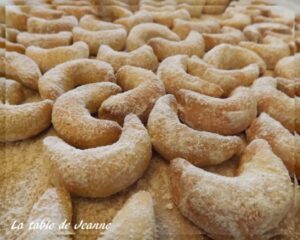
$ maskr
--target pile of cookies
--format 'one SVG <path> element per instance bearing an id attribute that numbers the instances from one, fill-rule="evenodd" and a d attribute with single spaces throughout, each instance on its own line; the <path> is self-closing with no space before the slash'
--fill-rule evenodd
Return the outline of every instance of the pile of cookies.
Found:
<path id="1" fill-rule="evenodd" d="M 300 17 L 293 10 L 277 4 L 271 0 L 233 1 L 225 0 L 8 0 L 0 5 L 0 153 L 4 155 L 0 200 L 6 203 L 2 210 L 0 234 L 6 239 L 241 239 L 300 239 L 300 233 L 296 226 L 299 222 L 300 193 L 297 181 L 300 177 L 300 56 Z M 32 229 L 31 225 L 43 221 L 54 224 L 52 228 Z M 110 224 L 109 228 L 95 228 L 97 223 Z M 77 227 L 88 221 L 91 227 Z M 13 228 L 17 222 L 22 223 L 19 228 Z"/>

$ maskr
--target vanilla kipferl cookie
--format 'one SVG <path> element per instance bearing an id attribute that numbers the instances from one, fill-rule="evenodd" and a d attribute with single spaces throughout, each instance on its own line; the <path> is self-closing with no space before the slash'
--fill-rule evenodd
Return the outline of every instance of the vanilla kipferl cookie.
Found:
<path id="1" fill-rule="evenodd" d="M 297 50 L 297 40 L 295 40 L 295 36 L 292 34 L 284 34 L 268 31 L 266 33 L 266 37 L 271 36 L 280 39 L 285 42 L 289 46 L 290 50 L 290 54 L 292 55 L 296 54 Z"/>
<path id="2" fill-rule="evenodd" d="M 110 228 L 106 231 L 102 237 L 98 237 L 97 240 L 125 239 L 132 235 L 131 240 L 147 239 L 152 240 L 156 239 L 156 224 L 153 200 L 149 192 L 143 191 L 139 191 L 129 198 L 122 208 L 113 219 Z"/>
<path id="3" fill-rule="evenodd" d="M 237 12 L 228 11 L 226 10 L 222 16 L 222 18 L 219 22 L 221 26 L 225 26 L 232 27 L 237 29 L 242 30 L 251 23 L 251 16 L 248 15 L 243 13 Z"/>
<path id="4" fill-rule="evenodd" d="M 277 80 L 271 77 L 263 77 L 256 80 L 253 84 L 251 88 L 254 94 L 257 101 L 258 113 L 265 112 L 278 121 L 291 132 L 294 132 L 295 128 L 295 100 L 284 93 L 278 90 L 277 89 Z"/>
<path id="5" fill-rule="evenodd" d="M 24 85 L 35 90 L 39 89 L 38 88 L 38 81 L 41 76 L 41 73 L 39 68 L 37 64 L 30 58 L 22 54 L 20 54 L 16 52 L 6 52 L 5 55 L 5 71 L 6 77 L 16 80 L 20 82 Z"/>
<path id="6" fill-rule="evenodd" d="M 216 46 L 223 43 L 227 43 L 229 44 L 236 45 L 240 42 L 244 40 L 245 40 L 243 32 L 240 31 L 240 30 L 230 27 L 225 27 L 227 26 L 223 27 L 222 28 L 220 32 L 221 33 L 204 33 L 202 34 L 205 42 L 205 51 L 209 51 L 210 50 Z"/>
<path id="7" fill-rule="evenodd" d="M 46 98 L 54 100 L 65 92 L 79 85 L 96 82 L 106 81 L 115 82 L 114 72 L 111 65 L 105 62 L 99 60 L 87 59 L 77 59 L 75 60 L 69 61 L 58 65 L 44 74 L 39 80 L 38 85 L 40 94 L 42 98 Z"/>
<path id="8" fill-rule="evenodd" d="M 45 6 L 35 6 L 30 9 L 30 14 L 31 16 L 46 19 L 57 19 L 62 17 L 64 13 L 62 12 L 64 11 L 57 10 L 53 8 L 49 8 Z"/>
<path id="9" fill-rule="evenodd" d="M 187 89 L 212 96 L 219 97 L 224 93 L 221 87 L 213 83 L 208 82 L 201 79 L 195 76 L 190 75 L 186 72 L 188 63 L 188 55 L 176 55 L 167 58 L 160 64 L 157 73 L 158 76 L 162 81 L 165 84 L 166 92 L 169 93 L 175 94 L 178 90 L 183 89 Z"/>
<path id="10" fill-rule="evenodd" d="M 193 164 L 199 166 L 215 165 L 227 160 L 241 151 L 243 143 L 239 137 L 235 136 L 225 136 L 203 131 L 197 131 L 181 123 L 177 115 L 177 103 L 175 97 L 172 95 L 166 95 L 159 98 L 150 114 L 147 125 L 148 131 L 153 145 L 156 151 L 160 153 L 164 158 L 170 161 L 175 158 L 181 157 L 186 159 Z"/>
<path id="11" fill-rule="evenodd" d="M 79 26 L 84 29 L 91 31 L 110 30 L 115 29 L 119 29 L 124 27 L 122 25 L 104 21 L 100 20 L 100 19 L 93 15 L 85 15 L 80 19 Z"/>
<path id="12" fill-rule="evenodd" d="M 279 223 L 283 220 L 294 203 L 294 188 L 292 184 L 287 170 L 281 160 L 272 151 L 271 146 L 264 140 L 258 139 L 251 142 L 247 147 L 241 159 L 236 177 L 230 177 L 222 176 L 208 172 L 194 166 L 184 159 L 178 158 L 171 161 L 171 189 L 174 201 L 183 215 L 190 220 L 214 239 L 261 239 L 268 238 L 269 234 L 277 228 Z"/>
<path id="13" fill-rule="evenodd" d="M 22 32 L 18 34 L 17 38 L 17 42 L 25 46 L 26 47 L 31 46 L 35 46 L 43 48 L 51 48 L 70 45 L 72 42 L 72 33 L 70 32 L 49 33 L 48 34 L 34 33 Z"/>
<path id="14" fill-rule="evenodd" d="M 62 18 L 56 19 L 48 20 L 50 19 L 44 19 L 36 17 L 29 17 L 27 21 L 27 26 L 28 32 L 35 33 L 56 33 L 64 31 L 72 31 L 73 27 L 74 27 L 79 24 L 78 23 L 77 19 L 73 16 L 63 16 Z"/>
<path id="15" fill-rule="evenodd" d="M 113 21 L 120 18 L 128 17 L 132 15 L 132 13 L 130 10 L 120 6 L 114 5 L 102 5 L 101 8 L 97 9 L 98 10 L 97 15 L 98 15 L 103 19 L 107 21 Z"/>
<path id="16" fill-rule="evenodd" d="M 118 19 L 114 21 L 115 24 L 119 24 L 123 26 L 128 32 L 135 26 L 144 23 L 149 23 L 153 22 L 153 17 L 151 13 L 147 11 L 141 10 L 136 12 L 132 15 L 127 17 L 121 18 Z"/>
<path id="17" fill-rule="evenodd" d="M 16 105 L 0 104 L 0 142 L 9 142 L 21 140 L 29 138 L 34 136 L 41 132 L 47 128 L 51 125 L 51 117 L 53 101 L 49 100 L 44 100 L 39 102 L 25 103 L 20 105 Z"/>
<path id="18" fill-rule="evenodd" d="M 202 79 L 218 85 L 222 88 L 224 92 L 223 96 L 228 96 L 236 87 L 241 86 L 249 86 L 258 78 L 260 73 L 259 66 L 256 64 L 251 64 L 240 69 L 226 70 L 217 68 L 212 65 L 208 64 L 201 59 L 195 56 L 188 59 L 188 63 L 187 72 L 192 75 L 196 76 Z"/>
<path id="19" fill-rule="evenodd" d="M 224 99 L 216 98 L 198 93 L 193 91 L 181 89 L 175 94 L 179 105 L 179 114 L 181 119 L 188 125 L 197 130 L 208 131 L 225 135 L 232 135 L 240 133 L 246 129 L 256 117 L 257 111 L 257 105 L 255 97 L 251 90 L 245 87 L 238 87 L 228 96 L 230 97 Z"/>
<path id="20" fill-rule="evenodd" d="M 203 56 L 205 49 L 205 43 L 202 34 L 199 33 L 195 31 L 191 31 L 188 36 L 184 40 L 180 41 L 173 41 L 169 40 L 159 37 L 150 39 L 147 43 L 147 44 L 151 46 L 154 52 L 160 61 L 161 61 L 170 56 L 177 55 L 186 55 L 191 56 L 193 55 L 201 57 Z"/>
<path id="21" fill-rule="evenodd" d="M 292 56 L 286 57 L 279 60 L 275 67 L 275 70 L 276 76 L 287 78 L 291 79 L 300 78 L 300 53 L 299 53 Z"/>
<path id="22" fill-rule="evenodd" d="M 235 46 L 228 44 L 220 44 L 212 49 L 204 55 L 203 60 L 209 64 L 213 65 L 217 68 L 228 70 L 235 69 L 239 69 L 254 63 L 258 64 L 262 73 L 266 71 L 266 64 L 262 58 L 254 52 L 248 49 L 239 46 Z"/>
<path id="23" fill-rule="evenodd" d="M 196 31 L 200 33 L 216 33 L 220 31 L 220 26 L 218 22 L 218 21 L 212 19 L 206 20 L 190 21 L 179 19 L 175 19 L 174 21 L 174 25 L 172 29 L 181 39 L 185 39 L 192 30 Z"/>
<path id="24" fill-rule="evenodd" d="M 32 46 L 26 48 L 26 50 L 25 55 L 29 57 L 36 62 L 42 72 L 44 73 L 58 65 L 65 62 L 77 59 L 84 58 L 88 58 L 89 56 L 89 50 L 88 45 L 84 42 L 80 41 L 82 42 L 75 42 L 73 45 L 69 46 L 64 46 L 48 49 Z"/>
<path id="25" fill-rule="evenodd" d="M 113 95 L 121 92 L 121 88 L 113 83 L 103 82 L 101 83 L 93 83 L 81 86 L 62 95 L 57 99 L 53 107 L 52 120 L 53 125 L 58 135 L 65 141 L 74 146 L 81 148 L 89 148 L 111 144 L 118 140 L 121 133 L 121 128 L 117 122 L 97 119 L 90 115 L 96 113 L 104 100 Z"/>
<path id="26" fill-rule="evenodd" d="M 267 69 L 272 70 L 275 68 L 277 62 L 281 59 L 290 55 L 290 49 L 289 45 L 282 40 L 275 37 L 269 36 L 268 36 L 263 39 L 262 43 L 245 42 L 241 42 L 240 41 L 239 46 L 246 48 L 255 52 L 264 60 L 267 66 Z"/>
<path id="27" fill-rule="evenodd" d="M 257 9 L 261 11 L 261 14 L 252 16 L 253 23 L 260 22 L 267 22 L 280 23 L 284 24 L 288 26 L 292 26 L 295 20 L 295 13 L 291 10 L 290 9 L 283 6 L 274 5 L 272 6 L 268 6 L 263 4 L 261 5 L 257 4 L 259 5 L 256 5 L 248 6 L 248 9 Z"/>
<path id="28" fill-rule="evenodd" d="M 180 10 L 170 11 L 165 11 L 151 12 L 151 13 L 153 17 L 153 21 L 156 23 L 164 25 L 172 29 L 174 20 L 177 19 L 190 20 L 191 18 L 191 17 L 188 11 L 184 9 L 178 9 Z"/>
<path id="29" fill-rule="evenodd" d="M 178 36 L 167 27 L 160 24 L 154 23 L 142 23 L 132 28 L 128 36 L 126 44 L 127 50 L 130 51 L 134 50 L 145 44 L 152 38 L 157 37 L 161 37 L 169 40 L 178 41 L 180 40 Z"/>
<path id="30" fill-rule="evenodd" d="M 97 59 L 110 63 L 114 69 L 116 71 L 123 66 L 127 65 L 148 69 L 154 71 L 157 69 L 158 65 L 158 60 L 151 47 L 146 45 L 144 45 L 130 52 L 126 52 L 116 51 L 114 50 L 110 47 L 106 45 L 101 45 L 98 52 Z"/>
<path id="31" fill-rule="evenodd" d="M 64 235 L 63 240 L 70 240 L 72 235 L 74 234 L 72 227 L 67 225 L 66 229 L 60 227 L 64 221 L 71 222 L 72 218 L 72 206 L 71 199 L 69 193 L 65 190 L 61 188 L 54 188 L 54 187 L 46 190 L 37 201 L 33 206 L 28 218 L 25 229 L 18 239 L 23 240 L 43 238 L 46 239 L 56 239 L 60 235 Z M 51 229 L 47 228 L 38 229 L 30 228 L 30 223 L 38 223 L 42 220 L 46 220 L 53 225 Z"/>
<path id="32" fill-rule="evenodd" d="M 292 177 L 295 173 L 298 178 L 300 177 L 299 172 L 295 172 L 295 139 L 294 135 L 289 132 L 286 128 L 282 126 L 282 124 L 271 117 L 266 113 L 262 112 L 260 116 L 253 121 L 250 126 L 246 131 L 247 136 L 247 140 L 250 142 L 256 139 L 265 139 L 269 143 L 272 148 L 272 151 L 282 160 L 289 171 Z"/>
<path id="33" fill-rule="evenodd" d="M 83 150 L 77 149 L 57 137 L 48 137 L 43 140 L 47 154 L 54 166 L 54 171 L 57 171 L 57 179 L 54 180 L 65 186 L 67 190 L 73 194 L 84 197 L 106 197 L 118 192 L 128 187 L 141 177 L 148 166 L 150 162 L 152 153 L 151 145 L 151 141 L 146 129 L 136 115 L 130 113 L 125 119 L 121 135 L 118 141 L 111 145 Z"/>
<path id="34" fill-rule="evenodd" d="M 268 31 L 286 34 L 292 34 L 292 28 L 284 24 L 269 22 L 264 22 L 262 23 L 256 23 L 245 27 L 243 31 L 247 40 L 249 41 L 256 42 L 261 42 L 266 32 Z"/>
<path id="35" fill-rule="evenodd" d="M 117 82 L 122 88 L 124 92 L 110 97 L 104 101 L 99 109 L 99 117 L 105 119 L 114 120 L 122 124 L 124 119 L 127 114 L 132 113 L 136 114 L 142 121 L 142 122 L 146 122 L 149 114 L 154 105 L 155 101 L 161 96 L 165 94 L 165 89 L 163 84 L 152 71 L 140 68 L 126 65 L 120 68 L 116 75 Z"/>
<path id="36" fill-rule="evenodd" d="M 271 0 L 57 0 L 0 0 L 0 152 L 9 150 L 2 169 L 21 171 L 6 184 L 15 194 L 8 194 L 10 203 L 5 205 L 4 218 L 24 223 L 24 229 L 11 229 L 8 222 L 0 232 L 5 238 L 66 240 L 86 238 L 112 240 L 141 240 L 170 239 L 267 240 L 275 238 L 297 238 L 297 213 L 299 193 L 294 181 L 300 180 L 300 136 L 300 82 L 300 15 Z M 44 220 L 56 223 L 71 222 L 66 232 L 59 229 L 40 231 L 26 229 L 30 222 Z M 35 183 L 34 197 L 20 201 L 21 187 Z M 32 175 L 28 169 L 40 169 L 44 179 Z M 13 202 L 19 202 L 16 210 L 9 209 Z M 21 160 L 24 164 L 16 165 Z"/>
<path id="37" fill-rule="evenodd" d="M 84 29 L 80 27 L 76 27 L 74 28 L 73 29 L 73 39 L 75 42 L 79 41 L 83 41 L 87 43 L 89 47 L 91 56 L 92 55 L 97 55 L 98 50 L 101 45 L 104 44 L 108 45 L 114 49 L 115 50 L 122 50 L 125 46 L 127 33 L 126 30 L 121 28 L 117 29 L 102 30 L 96 31 L 91 31 Z"/>

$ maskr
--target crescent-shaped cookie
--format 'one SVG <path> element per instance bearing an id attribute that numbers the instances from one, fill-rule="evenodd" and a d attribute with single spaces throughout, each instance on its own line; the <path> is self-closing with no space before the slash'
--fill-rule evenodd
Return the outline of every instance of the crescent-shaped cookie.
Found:
<path id="1" fill-rule="evenodd" d="M 66 229 L 61 227 L 63 222 L 71 223 L 72 219 L 72 205 L 70 196 L 68 192 L 61 188 L 54 188 L 54 187 L 46 190 L 33 206 L 28 218 L 26 224 L 22 233 L 18 238 L 19 240 L 40 239 L 57 239 L 59 235 L 61 240 L 70 240 L 72 235 L 74 234 L 71 226 L 67 224 L 65 225 Z M 45 227 L 38 228 L 36 229 L 32 227 L 34 222 L 36 224 L 41 224 L 41 221 L 45 221 L 49 223 L 49 228 Z"/>
<path id="2" fill-rule="evenodd" d="M 246 131 L 247 136 L 247 140 L 250 142 L 256 139 L 265 139 L 269 143 L 272 148 L 273 152 L 280 158 L 281 158 L 284 163 L 288 169 L 292 177 L 295 173 L 295 139 L 294 135 L 289 132 L 286 128 L 282 126 L 282 124 L 271 117 L 266 113 L 262 112 L 260 116 L 253 121 L 250 126 Z M 296 173 L 297 177 L 300 177 L 300 172 Z"/>
<path id="3" fill-rule="evenodd" d="M 86 197 L 106 197 L 118 192 L 128 187 L 141 177 L 148 166 L 150 162 L 152 153 L 151 145 L 151 141 L 147 131 L 136 115 L 130 113 L 125 119 L 122 133 L 119 140 L 112 145 L 83 150 L 77 149 L 69 145 L 59 138 L 55 137 L 48 137 L 43 141 L 47 153 L 57 172 L 58 181 L 65 186 L 68 191 L 76 195 Z"/>
<path id="4" fill-rule="evenodd" d="M 191 31 L 188 36 L 184 40 L 180 41 L 173 41 L 158 37 L 159 38 L 153 38 L 149 40 L 147 44 L 151 46 L 154 52 L 160 61 L 161 61 L 170 56 L 177 55 L 186 55 L 191 56 L 193 55 L 201 57 L 203 56 L 205 49 L 205 43 L 202 35 L 199 33 L 195 31 Z"/>
<path id="5" fill-rule="evenodd" d="M 31 46 L 27 48 L 25 54 L 29 57 L 36 62 L 40 69 L 43 73 L 47 72 L 50 69 L 55 67 L 55 66 L 65 62 L 81 58 L 88 58 L 89 54 L 89 50 L 88 45 L 84 42 L 75 42 L 73 45 L 69 46 L 64 46 L 48 49 L 41 48 L 39 47 Z"/>
<path id="6" fill-rule="evenodd" d="M 293 34 L 285 34 L 279 33 L 268 31 L 265 34 L 267 38 L 267 36 L 271 36 L 282 40 L 289 45 L 290 51 L 292 56 L 293 55 L 297 52 L 297 51 L 296 36 Z"/>
<path id="7" fill-rule="evenodd" d="M 104 30 L 96 31 L 91 31 L 84 29 L 80 27 L 77 27 L 73 28 L 73 38 L 74 42 L 79 41 L 83 41 L 87 43 L 89 47 L 90 51 L 90 54 L 96 56 L 99 48 L 102 44 L 110 45 L 109 46 L 111 47 L 115 50 L 121 50 L 125 47 L 127 33 L 126 30 L 121 28 L 117 29 Z"/>
<path id="8" fill-rule="evenodd" d="M 298 53 L 293 56 L 286 57 L 279 60 L 277 64 L 276 65 L 275 70 L 276 76 L 287 78 L 291 79 L 300 78 L 300 53 Z"/>
<path id="9" fill-rule="evenodd" d="M 117 82 L 122 88 L 124 92 L 113 96 L 104 101 L 99 109 L 99 117 L 105 119 L 114 120 L 122 124 L 124 119 L 127 114 L 132 113 L 136 114 L 143 122 L 146 122 L 149 114 L 154 105 L 156 100 L 161 96 L 165 94 L 165 89 L 163 84 L 152 71 L 136 67 L 130 66 L 122 66 L 118 71 L 116 75 Z"/>
<path id="10" fill-rule="evenodd" d="M 220 31 L 220 26 L 218 22 L 218 21 L 212 19 L 206 20 L 191 21 L 179 19 L 175 19 L 174 22 L 174 26 L 172 29 L 181 39 L 185 39 L 192 30 L 196 31 L 200 33 L 216 33 Z"/>
<path id="11" fill-rule="evenodd" d="M 93 83 L 81 86 L 62 95 L 57 99 L 53 107 L 52 120 L 53 125 L 57 133 L 63 140 L 72 145 L 81 148 L 89 148 L 111 144 L 116 141 L 117 141 L 121 132 L 121 128 L 117 122 L 97 119 L 90 115 L 96 113 L 104 100 L 113 95 L 121 92 L 121 88 L 117 84 L 106 82 L 101 83 Z"/>
<path id="12" fill-rule="evenodd" d="M 144 45 L 130 52 L 119 52 L 114 50 L 110 47 L 106 45 L 101 45 L 98 52 L 97 59 L 110 63 L 114 69 L 116 71 L 123 66 L 127 65 L 148 69 L 154 71 L 157 69 L 158 65 L 158 60 L 151 47 Z"/>
<path id="13" fill-rule="evenodd" d="M 115 24 L 121 24 L 128 32 L 135 26 L 144 23 L 149 23 L 153 22 L 153 17 L 151 13 L 147 11 L 141 10 L 134 13 L 134 14 L 128 17 L 120 18 L 114 21 Z"/>
<path id="14" fill-rule="evenodd" d="M 120 6 L 114 5 L 110 5 L 110 4 L 108 5 L 102 5 L 101 8 L 99 8 L 97 13 L 100 17 L 106 21 L 108 21 L 112 22 L 117 19 L 131 16 L 132 14 L 132 12 L 128 9 Z"/>
<path id="15" fill-rule="evenodd" d="M 30 15 L 36 17 L 46 19 L 57 19 L 62 17 L 64 13 L 62 11 L 50 8 L 49 8 L 46 6 L 35 6 L 30 9 Z"/>
<path id="16" fill-rule="evenodd" d="M 145 44 L 152 38 L 157 37 L 161 37 L 169 40 L 178 41 L 180 40 L 178 36 L 167 27 L 160 24 L 154 23 L 141 23 L 143 24 L 139 24 L 132 28 L 128 36 L 126 44 L 127 50 L 130 51 L 134 50 Z"/>
<path id="17" fill-rule="evenodd" d="M 106 81 L 115 82 L 114 71 L 110 64 L 99 60 L 89 59 L 78 59 L 63 63 L 58 65 L 54 68 L 45 73 L 39 80 L 39 91 L 42 98 L 46 98 L 54 100 L 65 92 L 79 85 L 97 82 Z"/>
<path id="18" fill-rule="evenodd" d="M 21 140 L 29 138 L 36 135 L 41 132 L 47 128 L 51 125 L 51 118 L 52 106 L 53 104 L 51 100 L 45 100 L 39 102 L 27 103 L 19 105 L 14 105 L 0 104 L 0 142 L 9 142 Z"/>
<path id="19" fill-rule="evenodd" d="M 37 64 L 30 58 L 22 54 L 15 52 L 6 52 L 5 55 L 5 71 L 6 77 L 20 82 L 24 85 L 35 90 L 39 89 L 38 88 L 38 81 L 41 76 L 41 73 L 39 68 Z"/>
<path id="20" fill-rule="evenodd" d="M 184 158 L 193 164 L 199 166 L 215 165 L 224 162 L 240 151 L 242 146 L 242 141 L 239 137 L 233 136 L 223 136 L 213 133 L 201 131 L 197 131 L 181 123 L 177 115 L 177 103 L 175 97 L 172 95 L 166 95 L 159 98 L 149 116 L 147 127 L 153 145 L 156 151 L 169 161 L 175 158 L 180 157 Z"/>
<path id="21" fill-rule="evenodd" d="M 266 239 L 268 234 L 277 228 L 279 223 L 284 219 L 294 203 L 294 188 L 292 184 L 287 170 L 281 160 L 273 153 L 269 144 L 264 139 L 258 139 L 251 142 L 247 147 L 241 159 L 236 177 L 227 177 L 208 172 L 194 166 L 184 159 L 178 158 L 171 161 L 171 189 L 175 203 L 178 207 L 182 214 L 203 230 L 214 239 Z"/>
<path id="22" fill-rule="evenodd" d="M 252 22 L 255 23 L 262 23 L 267 22 L 283 24 L 290 26 L 294 25 L 293 24 L 293 21 L 289 19 L 285 19 L 281 17 L 274 17 L 258 15 L 256 15 L 252 17 Z"/>
<path id="23" fill-rule="evenodd" d="M 91 31 L 110 30 L 115 29 L 119 29 L 124 27 L 122 25 L 109 22 L 103 21 L 97 18 L 96 16 L 92 15 L 85 15 L 80 19 L 79 26 L 84 29 Z"/>
<path id="24" fill-rule="evenodd" d="M 254 63 L 258 64 L 262 73 L 266 71 L 266 64 L 261 57 L 254 52 L 248 49 L 239 46 L 235 46 L 228 44 L 220 44 L 212 49 L 204 55 L 203 60 L 208 63 L 218 68 L 228 70 L 235 69 L 239 69 Z"/>
<path id="25" fill-rule="evenodd" d="M 245 87 L 238 87 L 225 99 L 216 98 L 188 90 L 181 90 L 177 92 L 176 96 L 179 106 L 179 113 L 180 117 L 186 124 L 195 129 L 217 133 L 224 135 L 232 135 L 240 133 L 246 129 L 256 117 L 257 111 L 257 105 L 255 97 L 251 90 Z"/>
<path id="26" fill-rule="evenodd" d="M 128 239 L 129 236 L 131 240 L 138 240 L 145 239 L 152 240 L 156 239 L 156 224 L 153 200 L 149 192 L 144 191 L 139 191 L 129 198 L 122 208 L 113 219 L 109 229 L 105 232 L 103 237 L 96 238 L 99 240 L 115 240 Z"/>
<path id="27" fill-rule="evenodd" d="M 246 27 L 245 27 L 243 31 L 245 36 L 248 41 L 257 42 L 261 42 L 265 34 L 265 32 L 269 31 L 274 32 L 286 34 L 292 34 L 292 28 L 283 24 L 270 22 L 264 22 L 262 23 L 258 23 L 252 24 Z"/>
<path id="28" fill-rule="evenodd" d="M 281 59 L 290 55 L 290 49 L 289 45 L 282 40 L 275 37 L 269 36 L 268 36 L 263 39 L 262 43 L 246 42 L 241 42 L 240 41 L 239 46 L 246 48 L 253 51 L 259 55 L 265 62 L 267 66 L 267 69 L 272 70 L 275 68 L 277 62 Z"/>
<path id="29" fill-rule="evenodd" d="M 221 33 L 204 33 L 202 34 L 205 42 L 205 51 L 209 51 L 210 50 L 216 46 L 223 43 L 227 43 L 229 44 L 236 45 L 240 42 L 244 40 L 245 40 L 243 32 L 240 31 L 240 30 L 230 27 L 225 27 L 227 26 L 223 27 L 222 28 L 220 32 Z"/>
<path id="30" fill-rule="evenodd" d="M 195 76 L 190 75 L 186 72 L 188 63 L 188 55 L 176 55 L 167 58 L 160 64 L 157 73 L 158 76 L 163 82 L 165 84 L 166 92 L 174 94 L 181 89 L 187 89 L 212 96 L 219 97 L 224 93 L 220 86 L 216 85 L 216 84 L 205 81 Z"/>
<path id="31" fill-rule="evenodd" d="M 35 33 L 22 32 L 18 34 L 17 38 L 17 42 L 27 47 L 31 46 L 35 46 L 43 48 L 52 48 L 62 46 L 67 46 L 71 44 L 72 42 L 72 33 L 70 32 L 49 33 L 48 34 L 36 33 Z"/>
<path id="32" fill-rule="evenodd" d="M 164 25 L 172 29 L 174 20 L 177 19 L 190 20 L 191 18 L 191 17 L 188 11 L 184 9 L 178 9 L 180 10 L 170 11 L 160 11 L 156 12 L 156 11 L 151 12 L 151 13 L 153 17 L 153 21 L 156 23 Z"/>
<path id="33" fill-rule="evenodd" d="M 223 96 L 228 96 L 236 87 L 241 86 L 250 86 L 258 77 L 260 73 L 259 66 L 256 64 L 251 64 L 240 69 L 226 70 L 216 68 L 212 65 L 208 64 L 201 59 L 195 56 L 188 59 L 188 66 L 187 70 L 190 74 L 198 77 L 204 80 L 214 83 L 218 85 L 222 88 L 224 92 Z"/>
<path id="34" fill-rule="evenodd" d="M 251 23 L 251 16 L 248 15 L 243 13 L 236 12 L 230 11 L 226 11 L 222 16 L 222 18 L 219 22 L 221 26 L 225 26 L 232 27 L 237 29 L 242 30 Z"/>
<path id="35" fill-rule="evenodd" d="M 252 5 L 248 6 L 248 9 L 257 9 L 261 11 L 261 14 L 252 16 L 252 22 L 254 23 L 265 22 L 269 22 L 285 24 L 285 25 L 292 26 L 295 20 L 295 15 L 294 11 L 287 8 L 283 6 L 275 6 L 277 5 L 268 6 L 263 4 L 261 5 L 257 4 L 259 5 Z"/>
<path id="36" fill-rule="evenodd" d="M 36 17 L 29 17 L 27 21 L 27 26 L 28 32 L 35 33 L 56 33 L 64 31 L 72 31 L 73 27 L 74 27 L 78 24 L 78 20 L 73 16 L 63 16 L 62 18 L 56 19 L 48 20 L 50 19 L 44 19 Z"/>
<path id="37" fill-rule="evenodd" d="M 277 89 L 277 82 L 275 78 L 269 77 L 263 77 L 256 80 L 253 84 L 251 88 L 255 96 L 257 101 L 258 113 L 265 112 L 278 121 L 287 129 L 292 132 L 295 130 L 295 100 Z"/>
<path id="38" fill-rule="evenodd" d="M 0 77 L 0 102 L 5 103 L 7 103 L 15 105 L 15 104 L 19 104 L 24 101 L 25 97 L 22 85 L 20 83 L 13 80 Z"/>

